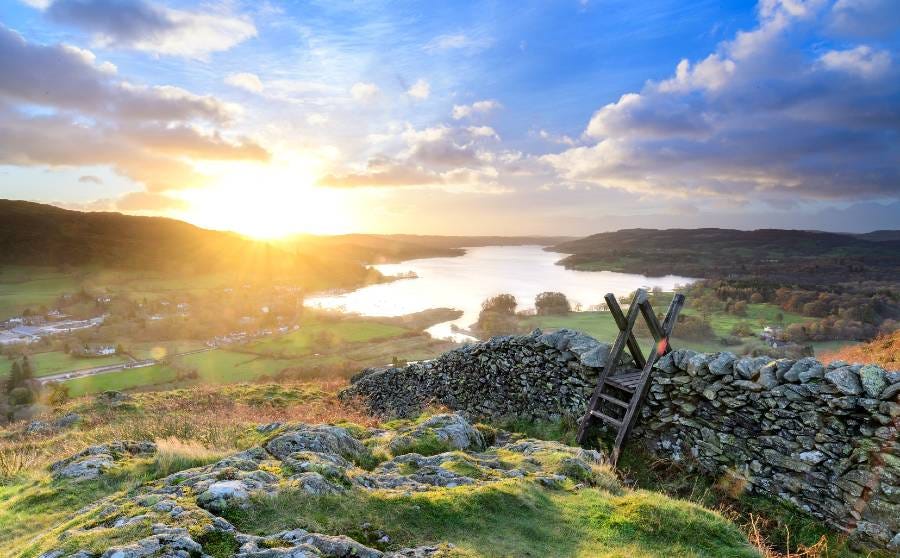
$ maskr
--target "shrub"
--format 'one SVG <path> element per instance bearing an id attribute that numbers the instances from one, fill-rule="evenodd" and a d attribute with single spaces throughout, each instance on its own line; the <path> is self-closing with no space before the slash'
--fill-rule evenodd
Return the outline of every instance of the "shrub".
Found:
<path id="1" fill-rule="evenodd" d="M 52 405 L 61 405 L 70 399 L 70 388 L 66 385 L 53 382 L 49 385 L 50 391 L 47 397 L 48 402 Z"/>
<path id="2" fill-rule="evenodd" d="M 9 394 L 9 401 L 14 405 L 24 405 L 32 403 L 34 399 L 32 391 L 26 387 L 16 387 L 11 390 Z"/>

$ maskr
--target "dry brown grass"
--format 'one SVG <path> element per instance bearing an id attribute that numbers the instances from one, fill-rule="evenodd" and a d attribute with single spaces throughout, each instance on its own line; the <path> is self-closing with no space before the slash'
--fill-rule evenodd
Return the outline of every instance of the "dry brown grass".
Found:
<path id="1" fill-rule="evenodd" d="M 889 370 L 900 370 L 900 329 L 890 334 L 883 335 L 867 343 L 848 347 L 834 351 L 825 353 L 820 356 L 820 360 L 826 363 L 838 360 L 854 363 L 867 364 L 875 364 Z"/>
<path id="2" fill-rule="evenodd" d="M 743 525 L 743 529 L 750 543 L 759 550 L 764 558 L 824 558 L 828 556 L 828 541 L 824 535 L 814 544 L 810 546 L 800 545 L 793 551 L 789 550 L 785 553 L 775 550 L 764 534 L 771 528 L 770 521 L 766 520 L 760 516 L 750 513 L 748 522 Z M 790 548 L 790 531 L 785 526 L 786 547 Z"/>
<path id="3" fill-rule="evenodd" d="M 176 440 L 212 451 L 243 449 L 260 442 L 260 435 L 254 430 L 256 425 L 277 422 L 333 423 L 352 422 L 366 426 L 373 426 L 378 420 L 356 407 L 344 404 L 335 397 L 338 390 L 345 383 L 336 381 L 311 384 L 260 385 L 240 385 L 212 388 L 197 388 L 158 392 L 134 393 L 132 403 L 122 407 L 107 407 L 95 404 L 92 397 L 81 398 L 56 409 L 48 419 L 73 411 L 82 415 L 80 424 L 72 428 L 46 434 L 28 435 L 23 432 L 24 424 L 15 424 L 0 432 L 0 480 L 34 470 L 42 470 L 52 462 L 82 450 L 88 446 L 122 439 L 143 440 Z"/>

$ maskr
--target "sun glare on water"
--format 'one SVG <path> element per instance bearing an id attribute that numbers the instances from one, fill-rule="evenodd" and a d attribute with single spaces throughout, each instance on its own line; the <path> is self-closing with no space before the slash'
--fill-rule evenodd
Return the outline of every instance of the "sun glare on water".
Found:
<path id="1" fill-rule="evenodd" d="M 258 239 L 277 239 L 296 233 L 336 234 L 351 231 L 352 223 L 340 193 L 314 186 L 314 179 L 308 169 L 299 164 L 257 164 L 242 163 L 218 165 L 205 169 L 212 178 L 210 185 L 204 188 L 185 191 L 182 196 L 189 206 L 183 217 L 202 227 L 232 231 Z"/>

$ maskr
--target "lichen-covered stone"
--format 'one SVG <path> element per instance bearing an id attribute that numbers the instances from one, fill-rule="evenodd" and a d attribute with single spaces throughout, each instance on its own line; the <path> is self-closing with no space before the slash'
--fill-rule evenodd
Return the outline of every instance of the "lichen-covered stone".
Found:
<path id="1" fill-rule="evenodd" d="M 266 448 L 272 455 L 282 459 L 298 451 L 308 451 L 338 455 L 352 461 L 357 461 L 369 453 L 364 445 L 349 434 L 346 429 L 337 426 L 319 425 L 315 426 L 299 425 L 267 441 Z"/>
<path id="2" fill-rule="evenodd" d="M 79 481 L 95 479 L 114 468 L 117 463 L 133 456 L 149 455 L 157 451 L 155 446 L 152 442 L 117 441 L 107 444 L 92 446 L 74 455 L 49 465 L 54 478 L 64 478 Z"/>
<path id="3" fill-rule="evenodd" d="M 440 443 L 445 445 L 450 449 L 465 450 L 470 449 L 479 450 L 485 448 L 485 442 L 481 433 L 473 427 L 461 416 L 457 414 L 441 414 L 429 418 L 411 430 L 395 438 L 390 444 L 390 448 L 393 454 L 405 453 L 407 449 L 414 446 L 426 437 L 432 437 Z"/>

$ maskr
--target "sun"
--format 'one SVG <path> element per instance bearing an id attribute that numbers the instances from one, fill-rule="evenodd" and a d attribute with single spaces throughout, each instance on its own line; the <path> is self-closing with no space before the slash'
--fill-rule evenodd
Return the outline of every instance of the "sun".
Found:
<path id="1" fill-rule="evenodd" d="M 211 178 L 209 186 L 183 191 L 180 196 L 187 202 L 188 207 L 183 216 L 186 220 L 207 228 L 232 231 L 257 239 L 272 240 L 299 233 L 334 234 L 349 232 L 353 225 L 343 194 L 315 186 L 313 176 L 305 164 L 296 163 L 235 163 L 217 164 L 203 170 Z"/>

